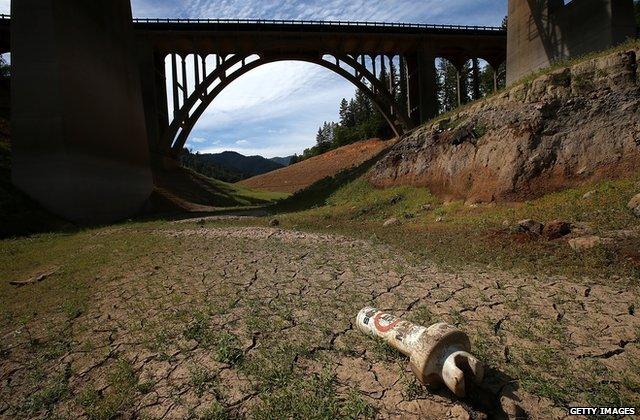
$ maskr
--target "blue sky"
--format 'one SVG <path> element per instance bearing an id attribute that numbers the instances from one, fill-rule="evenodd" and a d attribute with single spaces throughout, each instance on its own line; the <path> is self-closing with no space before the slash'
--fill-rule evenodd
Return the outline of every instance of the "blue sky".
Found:
<path id="1" fill-rule="evenodd" d="M 267 157 L 282 156 L 300 152 L 315 143 L 315 133 L 323 121 L 337 120 L 339 99 L 353 97 L 354 89 L 351 84 L 328 70 L 312 64 L 296 62 L 279 62 L 260 67 L 238 79 L 216 99 L 201 118 L 187 143 L 187 147 L 204 152 L 234 150 L 244 154 L 259 154 Z M 132 0 L 133 15 L 137 17 L 241 18 L 383 21 L 444 24 L 499 25 L 507 12 L 507 0 Z M 0 13 L 8 13 L 11 0 L 0 0 Z"/>

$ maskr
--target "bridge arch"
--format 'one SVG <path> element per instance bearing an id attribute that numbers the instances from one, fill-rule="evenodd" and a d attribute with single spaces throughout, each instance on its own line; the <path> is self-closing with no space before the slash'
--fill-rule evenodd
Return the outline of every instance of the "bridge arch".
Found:
<path id="1" fill-rule="evenodd" d="M 413 128 L 412 122 L 403 106 L 397 103 L 394 92 L 377 77 L 375 67 L 372 72 L 367 68 L 364 56 L 359 57 L 350 55 L 326 54 L 282 53 L 276 51 L 259 54 L 216 56 L 216 68 L 207 74 L 205 56 L 194 55 L 193 64 L 195 86 L 192 92 L 188 92 L 186 57 L 181 57 L 181 69 L 178 65 L 178 56 L 174 54 L 168 55 L 172 69 L 172 85 L 174 106 L 173 117 L 162 137 L 170 155 L 177 156 L 185 145 L 189 136 L 200 117 L 219 94 L 233 82 L 250 71 L 266 64 L 282 61 L 300 61 L 319 65 L 343 77 L 364 93 L 378 109 L 396 135 L 401 135 L 406 130 Z"/>

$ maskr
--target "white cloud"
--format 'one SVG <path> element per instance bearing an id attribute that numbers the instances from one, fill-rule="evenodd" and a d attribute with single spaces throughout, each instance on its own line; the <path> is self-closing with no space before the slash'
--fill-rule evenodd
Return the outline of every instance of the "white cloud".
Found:
<path id="1" fill-rule="evenodd" d="M 246 125 L 287 117 L 292 123 L 301 118 L 307 118 L 315 113 L 326 118 L 328 109 L 332 117 L 336 117 L 339 100 L 343 97 L 351 97 L 355 90 L 349 82 L 323 68 L 313 64 L 297 62 L 279 62 L 262 66 L 241 77 L 222 92 L 204 113 L 198 122 L 196 129 L 205 130 L 217 130 L 239 124 Z M 287 128 L 280 128 L 277 134 L 285 133 Z M 322 117 L 317 123 L 322 123 Z"/>
<path id="2" fill-rule="evenodd" d="M 206 138 L 198 137 L 192 137 L 194 138 L 190 138 L 190 142 L 195 143 L 203 143 L 207 142 L 207 140 Z"/>
<path id="3" fill-rule="evenodd" d="M 239 140 L 235 142 L 236 145 L 243 146 L 250 144 L 250 142 L 246 140 Z"/>
<path id="4" fill-rule="evenodd" d="M 10 14 L 10 10 L 11 0 L 0 0 L 0 14 Z"/>

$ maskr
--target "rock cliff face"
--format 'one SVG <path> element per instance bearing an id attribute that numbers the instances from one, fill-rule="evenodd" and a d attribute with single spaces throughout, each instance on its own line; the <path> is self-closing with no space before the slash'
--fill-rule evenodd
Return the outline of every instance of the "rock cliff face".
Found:
<path id="1" fill-rule="evenodd" d="M 450 117 L 429 126 L 423 126 L 406 135 L 368 174 L 369 180 L 376 186 L 407 185 L 425 186 L 444 199 L 463 199 L 474 202 L 498 200 L 522 200 L 594 180 L 625 176 L 640 171 L 640 82 L 638 78 L 636 54 L 640 59 L 640 51 L 631 50 L 593 59 L 543 75 L 532 81 L 514 87 L 492 98 L 473 104 Z"/>

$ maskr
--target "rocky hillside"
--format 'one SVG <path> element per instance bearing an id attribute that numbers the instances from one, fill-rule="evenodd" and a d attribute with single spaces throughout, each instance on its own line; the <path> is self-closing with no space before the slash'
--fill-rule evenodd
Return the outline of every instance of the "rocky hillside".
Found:
<path id="1" fill-rule="evenodd" d="M 640 50 L 640 46 L 548 72 L 530 81 L 525 82 L 489 99 L 472 104 L 452 115 L 417 129 L 405 136 L 367 175 L 375 186 L 410 185 L 427 187 L 442 199 L 464 199 L 471 202 L 484 202 L 496 200 L 521 200 L 539 196 L 545 193 L 605 178 L 615 178 L 627 176 L 640 171 L 640 85 L 637 69 Z"/>

